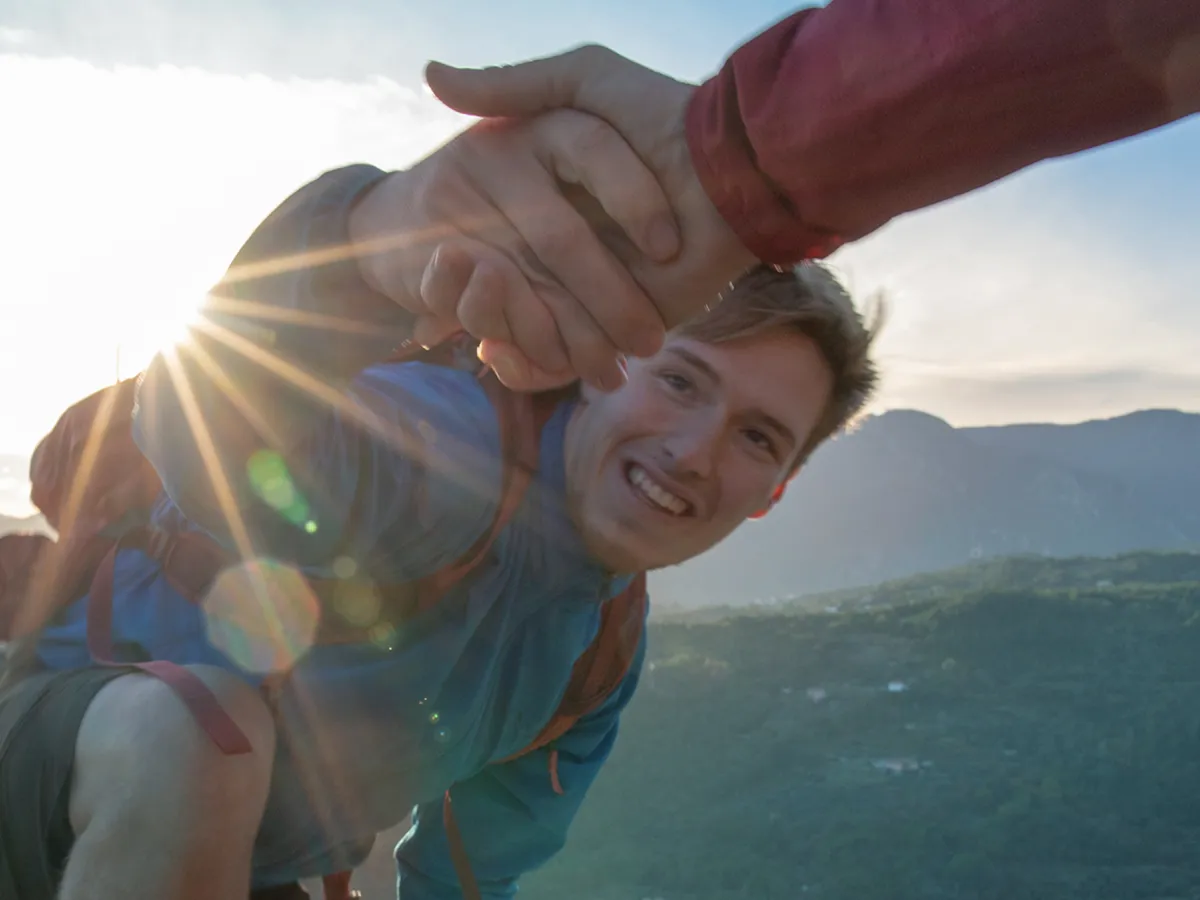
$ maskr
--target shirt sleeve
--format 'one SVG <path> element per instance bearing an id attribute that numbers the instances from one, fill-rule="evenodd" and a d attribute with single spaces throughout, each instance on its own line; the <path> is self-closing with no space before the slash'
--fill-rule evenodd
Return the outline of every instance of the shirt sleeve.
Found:
<path id="1" fill-rule="evenodd" d="M 609 756 L 617 736 L 619 718 L 636 690 L 646 651 L 645 634 L 625 679 L 601 707 L 584 717 L 550 747 L 489 767 L 452 789 L 453 808 L 470 863 L 484 900 L 498 900 L 515 895 L 519 876 L 544 864 L 563 848 L 571 824 L 595 778 Z M 413 826 L 396 850 L 400 900 L 462 900 L 461 888 L 450 857 L 442 816 L 442 802 L 419 805 L 413 813 Z M 557 772 L 562 794 L 555 793 L 550 773 L 550 752 L 557 751 Z"/>
<path id="2" fill-rule="evenodd" d="M 487 525 L 498 491 L 498 433 L 493 410 L 473 378 L 464 373 L 416 364 L 371 367 L 388 356 L 411 335 L 411 314 L 365 285 L 348 245 L 348 216 L 355 202 L 386 174 L 372 166 L 356 165 L 329 172 L 293 194 L 257 227 L 205 303 L 187 341 L 156 356 L 141 379 L 134 425 L 135 438 L 185 517 L 231 547 L 319 568 L 341 554 L 365 562 L 374 554 L 387 556 L 389 577 L 412 579 L 453 560 Z"/>
<path id="3" fill-rule="evenodd" d="M 833 0 L 825 8 L 800 10 L 736 49 L 717 75 L 697 89 L 688 108 L 687 135 L 698 176 L 717 208 L 746 245 L 760 260 L 781 265 L 823 255 L 880 227 L 895 216 L 968 192 L 1038 161 L 1083 150 L 1155 128 L 1200 110 L 1195 48 L 1200 37 L 1200 4 L 1192 0 Z"/>

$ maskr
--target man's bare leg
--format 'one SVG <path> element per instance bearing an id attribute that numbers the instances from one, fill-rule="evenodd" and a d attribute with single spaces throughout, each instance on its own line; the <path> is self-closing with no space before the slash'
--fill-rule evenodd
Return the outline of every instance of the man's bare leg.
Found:
<path id="1" fill-rule="evenodd" d="M 246 900 L 250 885 L 252 849 L 269 788 L 275 736 L 271 715 L 258 693 L 229 673 L 206 667 L 193 667 L 249 738 L 253 753 L 226 757 L 200 729 L 168 685 L 146 675 L 120 677 L 102 689 L 86 712 L 79 731 L 70 801 L 70 821 L 77 838 L 67 864 L 60 895 L 65 900 Z"/>

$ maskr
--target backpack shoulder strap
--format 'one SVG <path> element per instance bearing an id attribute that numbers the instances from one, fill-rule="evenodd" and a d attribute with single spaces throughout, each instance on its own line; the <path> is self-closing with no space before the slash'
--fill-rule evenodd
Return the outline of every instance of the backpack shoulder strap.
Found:
<path id="1" fill-rule="evenodd" d="M 501 762 L 509 761 L 549 746 L 568 731 L 584 716 L 601 706 L 627 675 L 643 635 L 647 602 L 645 572 L 636 576 L 627 589 L 604 604 L 596 637 L 575 663 L 567 689 L 554 715 L 528 747 Z M 551 759 L 551 777 L 558 792 L 555 759 Z"/>
<path id="2" fill-rule="evenodd" d="M 513 392 L 505 387 L 489 369 L 481 378 L 481 383 L 496 411 L 499 425 L 502 465 L 501 486 L 496 511 L 487 529 L 459 560 L 421 579 L 416 585 L 418 611 L 429 609 L 448 591 L 484 561 L 494 542 L 516 513 L 538 469 L 542 426 L 554 409 L 554 404 L 541 400 L 539 396 Z"/>
<path id="3" fill-rule="evenodd" d="M 550 746 L 548 773 L 552 789 L 558 794 L 564 793 L 557 771 L 558 752 L 552 743 L 570 730 L 584 715 L 599 707 L 626 677 L 643 635 L 647 601 L 645 573 L 639 573 L 625 591 L 604 603 L 598 632 L 592 643 L 576 662 L 565 694 L 556 713 L 529 746 L 498 763 L 508 762 Z M 443 821 L 452 862 L 465 900 L 480 900 L 481 894 L 453 808 L 450 789 L 443 796 Z M 327 895 L 327 900 L 344 900 L 345 895 Z"/>

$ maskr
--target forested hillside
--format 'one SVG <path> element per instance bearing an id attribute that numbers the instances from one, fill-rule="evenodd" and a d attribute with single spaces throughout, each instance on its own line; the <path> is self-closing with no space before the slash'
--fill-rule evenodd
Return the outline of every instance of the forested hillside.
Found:
<path id="1" fill-rule="evenodd" d="M 1200 886 L 1200 557 L 1182 554 L 1082 561 L 1012 561 L 1007 584 L 961 571 L 918 579 L 929 596 L 879 610 L 740 616 L 709 624 L 664 623 L 653 627 L 651 662 L 611 764 L 600 778 L 563 854 L 522 886 L 525 898 L 711 900 L 816 897 L 838 900 L 926 900 L 930 898 L 1121 900 L 1196 897 Z"/>

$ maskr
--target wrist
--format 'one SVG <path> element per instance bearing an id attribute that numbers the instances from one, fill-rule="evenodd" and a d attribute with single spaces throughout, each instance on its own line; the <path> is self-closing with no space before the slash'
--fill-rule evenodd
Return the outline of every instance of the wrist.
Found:
<path id="1" fill-rule="evenodd" d="M 675 185 L 679 216 L 688 231 L 686 243 L 707 258 L 715 277 L 730 280 L 760 261 L 744 242 L 718 205 L 697 168 L 704 161 L 697 159 L 698 148 L 693 140 L 692 110 L 700 89 L 692 86 L 680 111 L 672 152 L 675 157 L 669 170 L 678 173 L 680 181 Z"/>
<path id="2" fill-rule="evenodd" d="M 758 258 L 744 243 L 714 203 L 697 175 L 694 184 L 690 187 L 682 204 L 685 208 L 684 219 L 692 226 L 694 244 L 709 262 L 712 272 L 724 282 L 730 281 L 759 262 Z"/>
<path id="3" fill-rule="evenodd" d="M 408 173 L 404 171 L 393 171 L 388 173 L 366 189 L 352 204 L 347 215 L 347 231 L 349 247 L 363 282 L 373 291 L 386 297 L 401 306 L 411 308 L 411 299 L 402 279 L 394 274 L 403 268 L 404 258 L 412 249 L 412 239 L 402 217 L 398 213 L 402 205 L 396 202 Z"/>

